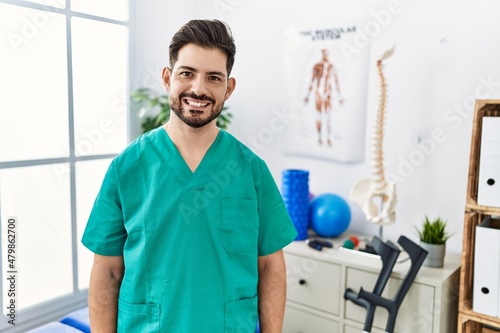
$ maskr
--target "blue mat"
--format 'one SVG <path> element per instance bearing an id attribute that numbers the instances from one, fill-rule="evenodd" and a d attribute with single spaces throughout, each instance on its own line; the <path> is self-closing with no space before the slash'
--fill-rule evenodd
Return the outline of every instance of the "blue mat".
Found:
<path id="1" fill-rule="evenodd" d="M 89 316 L 89 311 L 88 307 L 84 307 L 84 308 L 74 311 L 62 318 L 60 322 L 73 327 L 84 333 L 91 333 L 90 329 Z"/>

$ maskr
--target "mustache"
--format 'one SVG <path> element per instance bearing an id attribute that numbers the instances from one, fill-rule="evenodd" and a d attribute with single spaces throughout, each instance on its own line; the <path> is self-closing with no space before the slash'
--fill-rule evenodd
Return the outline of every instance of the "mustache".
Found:
<path id="1" fill-rule="evenodd" d="M 215 99 L 212 98 L 206 95 L 198 95 L 194 93 L 183 93 L 179 96 L 182 100 L 182 98 L 189 98 L 198 100 L 207 101 L 213 104 L 217 103 L 216 102 Z"/>

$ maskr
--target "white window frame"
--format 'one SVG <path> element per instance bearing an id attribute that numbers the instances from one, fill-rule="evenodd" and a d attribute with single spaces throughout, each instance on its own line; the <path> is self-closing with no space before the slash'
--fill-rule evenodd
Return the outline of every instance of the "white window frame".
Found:
<path id="1" fill-rule="evenodd" d="M 77 156 L 75 148 L 75 133 L 74 118 L 72 46 L 71 21 L 72 17 L 82 18 L 124 26 L 128 29 L 129 46 L 128 57 L 128 77 L 127 90 L 130 91 L 133 57 L 133 18 L 135 6 L 135 0 L 129 0 L 129 18 L 126 22 L 93 15 L 72 11 L 70 5 L 71 0 L 47 0 L 45 5 L 19 0 L 0 0 L 0 3 L 61 14 L 65 15 L 66 21 L 68 102 L 69 156 L 54 158 L 0 162 L 0 170 L 20 167 L 50 165 L 60 163 L 69 163 L 70 170 L 71 236 L 72 265 L 73 279 L 73 290 L 72 294 L 59 297 L 23 310 L 16 311 L 16 326 L 7 323 L 8 317 L 0 315 L 0 331 L 7 333 L 25 332 L 51 321 L 58 321 L 66 314 L 87 305 L 88 290 L 79 290 L 78 275 L 78 245 L 80 241 L 77 235 L 76 190 L 76 182 L 75 167 L 77 162 L 108 159 L 116 156 L 116 154 L 99 154 L 84 156 Z M 130 110 L 127 110 L 127 142 L 131 141 Z M 0 291 L 2 292 L 6 273 L 2 267 L 0 274 Z M 56 1 L 65 3 L 65 9 L 49 6 Z M 0 260 L 6 260 L 6 255 L 1 251 L 4 245 L 0 244 Z M 3 294 L 0 299 L 0 305 L 2 309 L 7 305 L 3 303 Z M 22 286 L 18 286 L 19 292 L 22 292 Z M 0 225 L 8 222 L 0 220 Z"/>

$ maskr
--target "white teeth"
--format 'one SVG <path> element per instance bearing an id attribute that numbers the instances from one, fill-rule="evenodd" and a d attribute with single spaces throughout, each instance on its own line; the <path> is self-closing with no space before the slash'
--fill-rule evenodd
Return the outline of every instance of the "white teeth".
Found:
<path id="1" fill-rule="evenodd" d="M 209 103 L 204 103 L 196 102 L 189 100 L 187 100 L 186 103 L 192 106 L 199 107 L 203 107 L 207 105 Z"/>

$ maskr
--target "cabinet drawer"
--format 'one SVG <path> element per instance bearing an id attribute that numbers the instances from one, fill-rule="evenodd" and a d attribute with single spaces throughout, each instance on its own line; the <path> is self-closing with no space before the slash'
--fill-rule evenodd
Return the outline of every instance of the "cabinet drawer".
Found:
<path id="1" fill-rule="evenodd" d="M 355 327 L 350 325 L 345 325 L 343 333 L 356 333 L 365 332 L 363 331 L 363 327 L 361 324 L 358 328 L 358 326 Z M 372 329 L 370 333 L 385 333 L 385 330 L 381 330 L 373 328 Z"/>
<path id="2" fill-rule="evenodd" d="M 418 332 L 427 333 L 433 332 L 433 317 L 432 313 L 439 309 L 434 309 L 434 288 L 430 286 L 413 282 L 399 310 L 397 317 L 395 331 L 397 332 L 414 333 Z M 361 285 L 365 291 L 372 291 L 379 274 L 352 268 L 347 268 L 347 287 L 352 289 L 355 293 L 359 292 Z M 346 301 L 346 317 L 359 322 L 364 323 L 365 316 L 366 312 L 364 307 L 359 306 L 350 301 Z M 403 280 L 392 277 L 388 282 L 383 292 L 382 296 L 389 299 L 393 298 Z M 383 308 L 377 306 L 373 325 L 378 328 L 385 329 L 388 316 L 388 312 Z"/>
<path id="3" fill-rule="evenodd" d="M 325 262 L 314 259 L 291 254 L 285 253 L 285 257 L 287 269 L 287 299 L 294 301 L 301 304 L 337 315 L 339 314 L 340 301 L 344 292 L 341 289 L 341 269 L 339 265 Z"/>
<path id="4" fill-rule="evenodd" d="M 285 314 L 283 328 L 283 333 L 336 333 L 340 332 L 338 323 L 330 319 L 321 316 L 308 311 L 301 310 L 287 304 L 285 311 Z"/>

